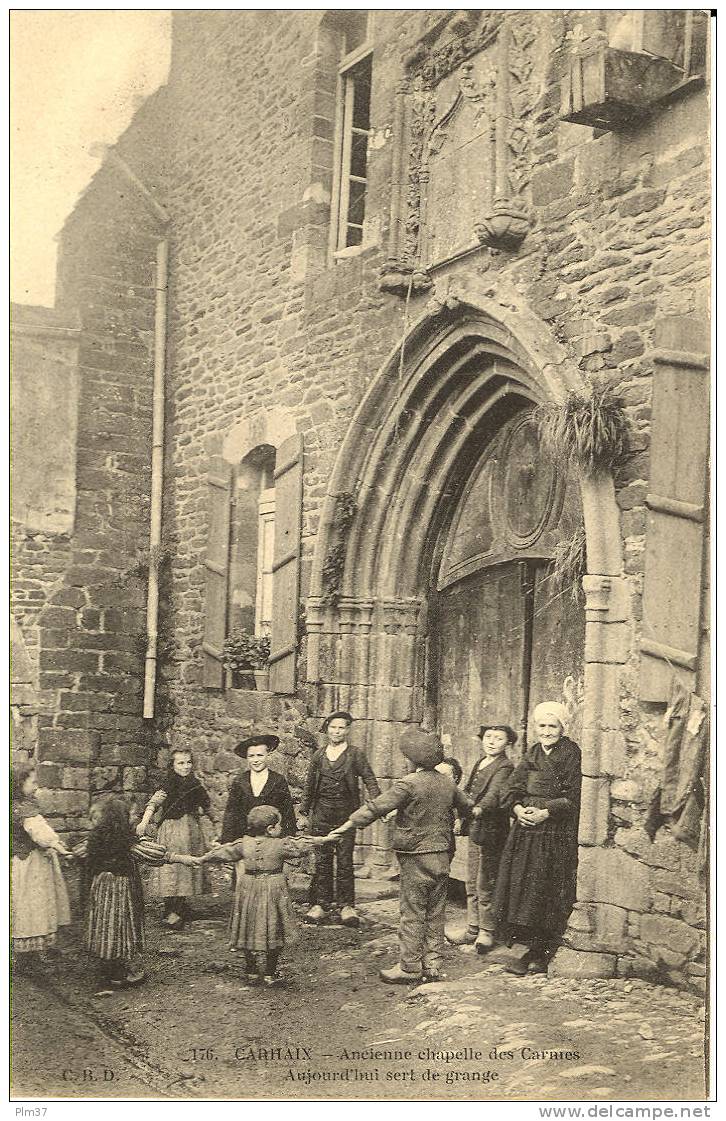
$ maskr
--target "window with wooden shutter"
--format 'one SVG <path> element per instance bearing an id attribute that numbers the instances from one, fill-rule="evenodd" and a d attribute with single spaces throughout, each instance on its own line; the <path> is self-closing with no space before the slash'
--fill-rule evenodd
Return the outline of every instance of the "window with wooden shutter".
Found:
<path id="1" fill-rule="evenodd" d="M 695 688 L 701 642 L 704 561 L 704 536 L 707 514 L 709 434 L 709 390 L 708 361 L 697 345 L 705 337 L 694 331 L 694 324 L 667 324 L 662 334 L 665 345 L 655 353 L 652 408 L 651 462 L 646 540 L 641 677 L 641 698 L 650 701 L 667 701 L 674 673 L 689 688 Z"/>
<path id="2" fill-rule="evenodd" d="M 272 608 L 272 647 L 270 657 L 270 687 L 273 692 L 290 693 L 294 691 L 298 634 L 298 617 L 301 535 L 303 456 L 302 436 L 294 435 L 283 442 L 278 448 L 274 475 L 275 483 L 275 519 Z"/>
<path id="3" fill-rule="evenodd" d="M 228 577 L 232 474 L 230 466 L 219 454 L 210 457 L 207 481 L 208 497 L 208 533 L 205 566 L 206 571 L 204 635 L 203 640 L 204 668 L 203 682 L 205 688 L 220 689 L 224 686 L 223 646 L 226 635 L 228 599 Z"/>

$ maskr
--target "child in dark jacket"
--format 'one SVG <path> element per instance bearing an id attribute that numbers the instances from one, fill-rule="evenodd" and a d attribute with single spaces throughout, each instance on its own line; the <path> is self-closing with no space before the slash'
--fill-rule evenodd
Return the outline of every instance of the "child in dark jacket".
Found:
<path id="1" fill-rule="evenodd" d="M 479 736 L 482 747 L 482 754 L 470 773 L 465 790 L 481 810 L 481 816 L 467 828 L 466 824 L 461 826 L 461 835 L 468 835 L 467 872 L 466 884 L 467 900 L 467 925 L 465 930 L 447 933 L 447 939 L 454 944 L 475 944 L 478 953 L 486 953 L 494 944 L 495 919 L 491 911 L 491 904 L 501 856 L 509 829 L 509 813 L 504 807 L 504 795 L 514 766 L 506 753 L 507 747 L 516 744 L 517 735 L 509 725 L 493 723 L 481 726 Z"/>
<path id="2" fill-rule="evenodd" d="M 400 961 L 393 967 L 381 970 L 379 975 L 384 982 L 393 984 L 442 979 L 446 894 L 450 861 L 451 815 L 452 808 L 467 816 L 474 806 L 473 801 L 456 786 L 451 778 L 437 771 L 436 766 L 443 761 L 443 750 L 437 736 L 418 729 L 410 729 L 403 734 L 399 742 L 399 750 L 413 765 L 413 772 L 394 782 L 388 790 L 352 813 L 349 820 L 332 832 L 333 837 L 369 824 L 397 809 L 393 842 L 400 868 Z"/>

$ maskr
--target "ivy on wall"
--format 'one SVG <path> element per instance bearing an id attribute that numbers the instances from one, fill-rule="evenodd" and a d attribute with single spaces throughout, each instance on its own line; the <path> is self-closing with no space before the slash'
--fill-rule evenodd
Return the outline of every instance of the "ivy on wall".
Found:
<path id="1" fill-rule="evenodd" d="M 325 602 L 335 606 L 339 601 L 344 570 L 347 536 L 357 509 L 355 497 L 351 492 L 342 492 L 337 495 L 334 519 L 334 539 L 329 546 L 323 565 L 322 574 L 325 591 Z"/>

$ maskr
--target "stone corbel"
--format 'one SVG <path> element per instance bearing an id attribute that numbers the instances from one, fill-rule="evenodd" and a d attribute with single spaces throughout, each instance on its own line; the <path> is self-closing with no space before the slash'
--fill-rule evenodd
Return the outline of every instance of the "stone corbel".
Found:
<path id="1" fill-rule="evenodd" d="M 380 271 L 378 284 L 379 290 L 405 296 L 425 291 L 431 288 L 433 282 L 428 272 L 419 268 L 415 268 L 410 264 L 397 259 L 390 259 L 385 262 Z"/>

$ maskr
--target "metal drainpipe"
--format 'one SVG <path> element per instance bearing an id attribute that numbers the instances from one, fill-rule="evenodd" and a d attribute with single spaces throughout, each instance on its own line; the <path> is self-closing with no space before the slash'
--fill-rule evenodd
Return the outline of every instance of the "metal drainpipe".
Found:
<path id="1" fill-rule="evenodd" d="M 150 540 L 147 604 L 147 648 L 145 662 L 143 708 L 143 719 L 150 719 L 154 717 L 158 638 L 159 572 L 162 523 L 165 392 L 165 376 L 168 262 L 168 239 L 162 239 L 157 246 L 157 258 L 155 278 L 155 320 L 152 429 Z"/>

